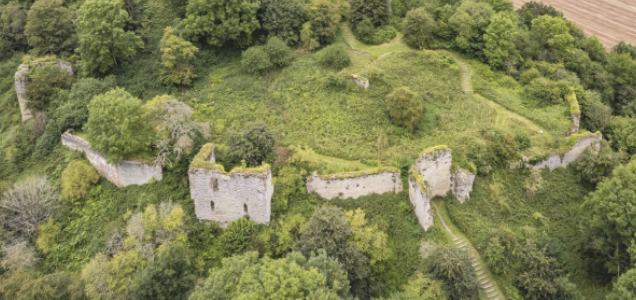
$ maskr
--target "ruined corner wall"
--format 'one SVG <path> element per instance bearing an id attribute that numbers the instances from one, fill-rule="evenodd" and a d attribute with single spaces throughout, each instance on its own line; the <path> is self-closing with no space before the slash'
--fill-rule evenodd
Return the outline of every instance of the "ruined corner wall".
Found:
<path id="1" fill-rule="evenodd" d="M 474 181 L 476 177 L 475 175 L 463 169 L 460 169 L 452 173 L 451 178 L 451 190 L 453 194 L 460 203 L 464 203 L 466 200 L 470 199 L 470 192 L 472 192 Z"/>
<path id="2" fill-rule="evenodd" d="M 431 207 L 431 197 L 429 192 L 425 184 L 420 179 L 418 183 L 418 176 L 417 171 L 412 170 L 409 174 L 409 198 L 414 208 L 414 212 L 420 224 L 423 228 L 425 232 L 433 225 L 434 221 L 433 213 Z"/>
<path id="3" fill-rule="evenodd" d="M 96 169 L 100 175 L 119 187 L 131 185 L 141 185 L 149 183 L 152 179 L 161 180 L 163 175 L 161 166 L 157 165 L 146 164 L 134 161 L 120 161 L 114 164 L 108 163 L 107 158 L 95 151 L 90 149 L 90 144 L 79 136 L 75 136 L 68 131 L 62 134 L 62 144 L 70 149 L 84 152 L 88 160 Z"/>
<path id="4" fill-rule="evenodd" d="M 26 94 L 28 79 L 29 66 L 41 67 L 46 65 L 51 64 L 59 68 L 67 70 L 72 77 L 73 73 L 71 64 L 66 62 L 56 61 L 54 62 L 40 62 L 28 64 L 21 64 L 15 74 L 14 79 L 15 88 L 18 100 L 21 113 L 22 121 L 25 121 L 32 118 L 33 114 L 28 105 L 28 100 Z"/>
<path id="5" fill-rule="evenodd" d="M 396 170 L 376 170 L 372 171 L 367 171 L 338 175 L 319 176 L 315 173 L 311 176 L 307 178 L 307 189 L 308 193 L 314 192 L 326 199 L 332 199 L 337 198 L 344 199 L 351 198 L 356 199 L 362 196 L 373 194 L 381 194 L 389 192 L 398 193 L 403 190 L 402 183 L 400 179 L 400 172 Z"/>
<path id="6" fill-rule="evenodd" d="M 577 138 L 576 144 L 562 155 L 556 154 L 551 154 L 544 160 L 534 165 L 533 168 L 541 169 L 546 168 L 553 170 L 559 167 L 566 168 L 571 163 L 577 160 L 579 156 L 585 152 L 589 147 L 595 151 L 600 150 L 600 143 L 602 139 L 602 134 L 599 132 L 593 134 L 589 133 L 571 137 Z"/>
<path id="7" fill-rule="evenodd" d="M 416 162 L 414 168 L 421 174 L 422 178 L 426 181 L 426 185 L 432 197 L 438 196 L 445 197 L 451 187 L 451 169 L 452 159 L 451 150 L 447 148 L 441 148 L 423 152 L 420 157 Z"/>
<path id="8" fill-rule="evenodd" d="M 214 221 L 224 229 L 229 223 L 247 215 L 253 222 L 269 225 L 271 213 L 271 200 L 274 190 L 271 171 L 268 165 L 264 165 L 258 168 L 245 170 L 236 170 L 226 173 L 220 168 L 215 167 L 213 148 L 208 143 L 209 147 L 205 147 L 200 151 L 211 151 L 202 156 L 197 155 L 188 173 L 190 186 L 191 197 L 194 201 L 197 218 L 202 221 Z M 197 161 L 204 156 L 204 161 Z"/>

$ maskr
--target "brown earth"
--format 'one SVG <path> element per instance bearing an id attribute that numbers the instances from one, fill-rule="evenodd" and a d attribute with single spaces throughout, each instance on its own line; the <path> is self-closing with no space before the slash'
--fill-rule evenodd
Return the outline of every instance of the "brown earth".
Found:
<path id="1" fill-rule="evenodd" d="M 636 0 L 534 0 L 554 7 L 558 10 L 563 12 L 565 18 L 570 20 L 577 24 L 589 35 L 596 35 L 608 49 L 614 46 L 621 40 L 631 44 L 636 45 Z M 515 9 L 519 8 L 525 3 L 532 0 L 510 0 L 514 3 Z"/>

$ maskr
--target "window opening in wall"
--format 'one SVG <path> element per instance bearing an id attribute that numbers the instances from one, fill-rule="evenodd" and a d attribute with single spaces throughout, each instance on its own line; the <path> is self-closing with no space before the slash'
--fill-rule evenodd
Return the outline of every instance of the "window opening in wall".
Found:
<path id="1" fill-rule="evenodd" d="M 247 214 L 248 214 L 248 209 L 247 204 L 244 204 L 243 209 L 244 207 L 244 213 Z"/>
<path id="2" fill-rule="evenodd" d="M 210 185 L 213 190 L 213 191 L 217 191 L 219 190 L 218 185 L 218 179 L 216 178 L 211 178 Z"/>
<path id="3" fill-rule="evenodd" d="M 212 212 L 214 212 L 215 208 L 215 205 L 213 201 L 210 201 L 210 207 Z"/>

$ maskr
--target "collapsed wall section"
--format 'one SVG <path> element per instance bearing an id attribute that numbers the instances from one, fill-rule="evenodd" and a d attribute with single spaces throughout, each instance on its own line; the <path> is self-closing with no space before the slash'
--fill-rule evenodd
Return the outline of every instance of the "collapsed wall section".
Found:
<path id="1" fill-rule="evenodd" d="M 550 154 L 543 160 L 531 167 L 539 169 L 548 168 L 551 170 L 561 167 L 566 168 L 571 163 L 577 160 L 587 149 L 591 149 L 596 152 L 600 150 L 600 143 L 602 139 L 602 134 L 599 132 L 594 133 L 574 134 L 570 136 L 571 142 L 576 141 L 573 146 L 562 155 L 558 154 Z M 530 167 L 530 164 L 525 166 Z"/>
<path id="2" fill-rule="evenodd" d="M 28 85 L 29 73 L 29 67 L 42 67 L 46 65 L 52 65 L 65 70 L 73 77 L 73 72 L 71 64 L 66 62 L 58 61 L 50 61 L 48 62 L 36 62 L 28 64 L 21 64 L 15 74 L 14 79 L 15 88 L 18 100 L 21 113 L 22 121 L 25 121 L 33 117 L 33 113 L 29 107 L 28 103 L 29 101 L 26 95 Z"/>
<path id="3" fill-rule="evenodd" d="M 135 161 L 119 161 L 115 163 L 109 163 L 106 157 L 105 157 L 98 152 L 90 149 L 90 145 L 87 141 L 80 137 L 72 134 L 70 130 L 62 134 L 61 140 L 63 145 L 73 150 L 83 151 L 87 159 L 96 169 L 100 175 L 117 186 L 122 187 L 130 185 L 141 185 L 149 183 L 152 180 L 161 180 L 163 176 L 162 169 L 160 165 L 147 164 Z"/>
<path id="4" fill-rule="evenodd" d="M 269 225 L 271 213 L 271 200 L 274 190 L 271 171 L 269 165 L 265 164 L 257 168 L 233 169 L 230 173 L 225 172 L 223 166 L 215 163 L 213 144 L 205 144 L 192 162 L 188 174 L 190 186 L 191 197 L 194 201 L 197 218 L 201 221 L 215 221 L 220 227 L 225 228 L 231 222 L 245 216 L 257 223 Z"/>
<path id="5" fill-rule="evenodd" d="M 472 192 L 474 181 L 477 176 L 463 169 L 459 169 L 451 174 L 451 190 L 453 194 L 460 203 L 464 203 L 466 200 L 470 199 L 470 193 Z"/>
<path id="6" fill-rule="evenodd" d="M 397 169 L 387 168 L 372 170 L 335 175 L 320 176 L 315 173 L 311 176 L 307 178 L 307 183 L 306 185 L 308 193 L 314 192 L 325 199 L 332 199 L 337 198 L 344 199 L 351 198 L 356 199 L 362 196 L 374 194 L 381 194 L 389 192 L 398 193 L 403 190 L 402 183 L 400 179 L 400 173 Z"/>
<path id="7" fill-rule="evenodd" d="M 431 197 L 439 196 L 444 198 L 451 188 L 451 169 L 452 159 L 451 150 L 446 146 L 437 146 L 424 151 L 417 160 L 414 167 L 421 175 L 425 181 Z"/>

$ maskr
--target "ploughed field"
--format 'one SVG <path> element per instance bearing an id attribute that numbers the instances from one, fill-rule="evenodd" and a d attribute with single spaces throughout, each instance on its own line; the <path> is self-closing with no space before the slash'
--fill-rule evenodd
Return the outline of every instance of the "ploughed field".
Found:
<path id="1" fill-rule="evenodd" d="M 631 44 L 636 44 L 636 1 L 632 0 L 533 0 L 552 6 L 558 10 L 563 12 L 564 17 L 572 21 L 581 27 L 587 34 L 598 36 L 608 50 L 622 40 Z M 515 9 L 520 8 L 523 4 L 532 0 L 510 0 L 514 3 Z"/>

